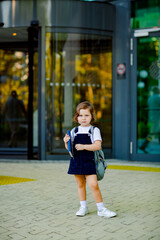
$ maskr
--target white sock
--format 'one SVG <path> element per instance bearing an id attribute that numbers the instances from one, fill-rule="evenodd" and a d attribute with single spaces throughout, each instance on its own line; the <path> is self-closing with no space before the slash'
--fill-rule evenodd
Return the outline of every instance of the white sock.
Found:
<path id="1" fill-rule="evenodd" d="M 87 201 L 86 200 L 84 201 L 80 201 L 80 205 L 83 207 L 87 207 Z"/>
<path id="2" fill-rule="evenodd" d="M 104 206 L 103 202 L 99 202 L 101 203 L 96 203 L 98 211 L 101 211 L 104 207 Z"/>

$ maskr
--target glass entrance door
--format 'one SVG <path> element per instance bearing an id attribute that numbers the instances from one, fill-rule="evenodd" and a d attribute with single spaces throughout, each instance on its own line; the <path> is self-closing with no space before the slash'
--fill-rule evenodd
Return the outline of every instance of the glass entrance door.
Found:
<path id="1" fill-rule="evenodd" d="M 46 123 L 46 152 L 50 159 L 54 158 L 54 155 L 67 154 L 67 153 L 64 147 L 63 137 L 67 129 L 72 129 L 74 125 L 72 121 L 76 105 L 82 101 L 88 100 L 93 104 L 96 114 L 96 124 L 101 130 L 103 141 L 103 148 L 106 154 L 111 154 L 112 148 L 112 37 L 87 34 L 69 33 L 59 33 L 47 32 L 46 35 L 46 112 L 47 116 Z"/>
<path id="2" fill-rule="evenodd" d="M 26 51 L 0 49 L 0 73 L 1 71 L 0 78 L 0 107 L 1 105 L 0 112 L 1 117 L 0 126 L 0 148 L 6 151 L 22 149 L 25 150 L 27 149 L 28 122 L 28 88 L 28 52 Z"/>
<path id="3" fill-rule="evenodd" d="M 27 29 L 22 29 L 11 28 L 7 29 L 0 30 L 0 36 L 5 36 L 5 38 L 0 38 L 0 104 L 0 157 L 3 158 L 9 157 L 10 158 L 21 156 L 21 160 L 27 158 L 31 159 L 35 156 L 29 157 L 29 154 L 36 152 L 38 148 L 38 92 L 37 88 L 38 84 L 38 58 L 37 39 L 35 36 L 30 40 Z M 28 146 L 31 141 L 32 145 Z M 13 38 L 13 34 L 15 34 L 15 38 Z"/>
<path id="4" fill-rule="evenodd" d="M 133 144 L 133 151 L 131 157 L 132 159 L 137 160 L 160 161 L 160 36 L 156 33 L 157 34 L 152 33 L 146 37 L 139 37 L 135 39 L 134 57 L 132 73 L 133 78 L 132 83 L 132 118 L 131 116 L 132 126 L 132 139 L 131 144 Z M 133 93 L 136 92 L 136 97 Z"/>

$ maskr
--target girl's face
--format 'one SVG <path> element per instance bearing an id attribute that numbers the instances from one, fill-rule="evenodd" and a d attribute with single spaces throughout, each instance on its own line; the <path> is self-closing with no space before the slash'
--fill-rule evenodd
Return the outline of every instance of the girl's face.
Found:
<path id="1" fill-rule="evenodd" d="M 91 126 L 90 125 L 90 121 L 91 123 L 92 116 L 89 110 L 90 109 L 81 109 L 79 113 L 79 115 L 77 119 L 78 119 L 78 123 L 83 127 Z"/>

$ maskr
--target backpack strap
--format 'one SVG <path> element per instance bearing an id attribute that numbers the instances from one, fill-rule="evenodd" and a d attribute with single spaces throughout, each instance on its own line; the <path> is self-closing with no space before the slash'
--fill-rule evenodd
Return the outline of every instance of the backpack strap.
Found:
<path id="1" fill-rule="evenodd" d="M 91 140 L 95 139 L 94 138 L 93 134 L 94 136 L 94 128 L 96 127 L 91 125 L 91 127 L 88 132 L 90 133 L 88 134 L 91 134 L 92 139 Z"/>
<path id="2" fill-rule="evenodd" d="M 74 135 L 78 132 L 78 127 L 74 127 L 72 130 L 72 135 L 71 133 L 72 139 L 74 139 Z"/>
<path id="3" fill-rule="evenodd" d="M 91 133 L 93 137 L 94 132 L 94 128 L 96 127 L 91 125 L 91 127 L 89 131 L 90 135 Z"/>

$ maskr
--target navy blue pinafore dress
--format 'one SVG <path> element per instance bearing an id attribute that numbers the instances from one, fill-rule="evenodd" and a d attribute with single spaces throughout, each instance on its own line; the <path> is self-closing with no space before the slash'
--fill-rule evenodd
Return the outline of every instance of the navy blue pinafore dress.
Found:
<path id="1" fill-rule="evenodd" d="M 73 154 L 74 158 L 71 158 L 69 167 L 68 174 L 81 175 L 89 175 L 96 174 L 96 171 L 94 159 L 94 152 L 85 150 L 79 151 L 76 150 L 75 147 L 76 144 L 92 144 L 90 136 L 91 134 L 90 129 L 88 133 L 78 133 L 78 128 L 76 128 L 75 131 L 76 134 L 74 139 L 73 146 Z"/>

